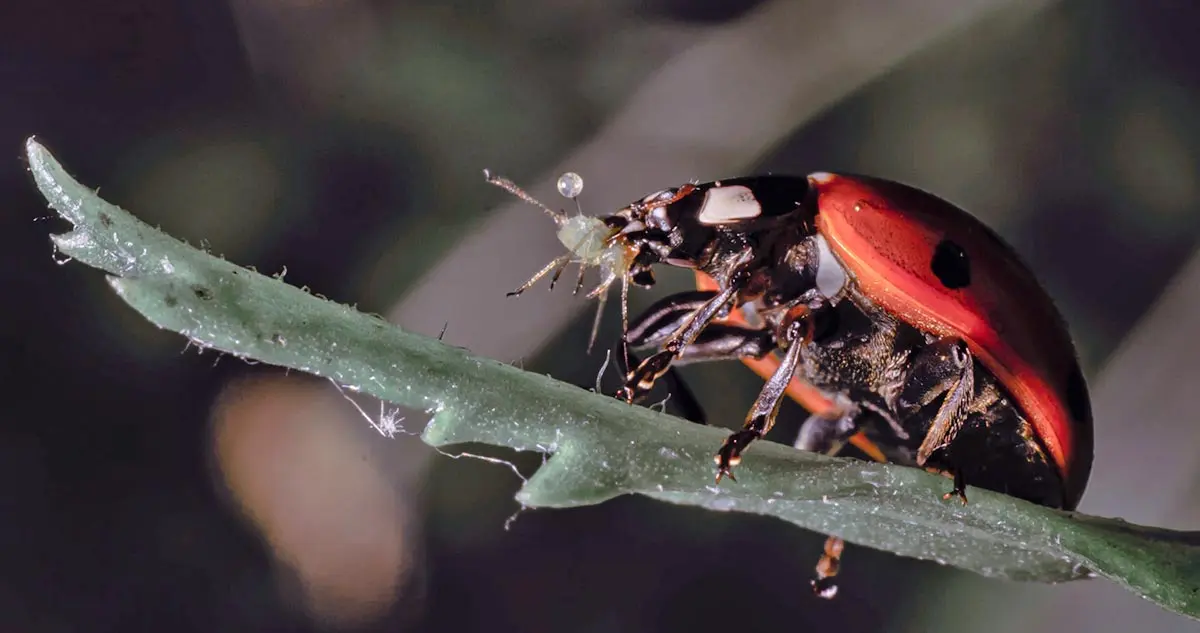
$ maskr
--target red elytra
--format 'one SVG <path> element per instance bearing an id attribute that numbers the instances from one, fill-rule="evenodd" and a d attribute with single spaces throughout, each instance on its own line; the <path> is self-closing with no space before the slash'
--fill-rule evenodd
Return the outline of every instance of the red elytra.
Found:
<path id="1" fill-rule="evenodd" d="M 1091 412 L 1086 403 L 1072 408 L 1071 403 L 1083 380 L 1067 328 L 1048 294 L 1004 242 L 976 218 L 938 197 L 897 183 L 865 177 L 817 173 L 808 177 L 817 194 L 816 226 L 859 289 L 889 313 L 936 336 L 960 336 L 976 356 L 1005 385 L 1029 419 L 1063 477 L 1066 507 L 1075 507 L 1089 476 L 1092 458 Z M 928 266 L 939 243 L 949 238 L 972 254 L 971 283 L 957 289 L 947 288 Z"/>

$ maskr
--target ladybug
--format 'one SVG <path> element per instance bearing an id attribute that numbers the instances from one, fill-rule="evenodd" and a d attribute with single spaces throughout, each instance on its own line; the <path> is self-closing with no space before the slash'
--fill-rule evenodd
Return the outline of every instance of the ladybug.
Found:
<path id="1" fill-rule="evenodd" d="M 624 344 L 654 351 L 629 369 L 616 397 L 635 403 L 675 366 L 691 362 L 741 360 L 766 380 L 741 429 L 730 434 L 715 455 L 717 481 L 730 476 L 750 444 L 770 431 L 785 394 L 810 410 L 795 443 L 799 448 L 833 454 L 848 442 L 874 459 L 925 468 L 954 478 L 952 493 L 964 501 L 968 483 L 1054 508 L 1075 509 L 1084 491 L 1092 466 L 1092 414 L 1087 385 L 1065 321 L 1032 272 L 998 235 L 969 213 L 934 195 L 900 183 L 866 176 L 820 172 L 803 177 L 769 175 L 687 184 L 655 192 L 605 217 L 580 220 L 576 232 L 592 241 L 584 250 L 560 235 L 571 252 L 565 259 L 602 267 L 602 284 L 590 294 L 599 295 L 614 281 L 646 287 L 654 285 L 653 265 L 694 269 L 698 288 L 663 298 L 625 326 Z M 832 538 L 826 545 L 827 576 L 835 574 L 841 541 Z"/>

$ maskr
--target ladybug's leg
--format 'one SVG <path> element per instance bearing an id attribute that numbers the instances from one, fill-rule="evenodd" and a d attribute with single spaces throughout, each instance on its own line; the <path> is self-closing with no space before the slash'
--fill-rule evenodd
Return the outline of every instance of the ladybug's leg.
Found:
<path id="1" fill-rule="evenodd" d="M 624 340 L 631 346 L 637 348 L 659 346 L 668 340 L 670 336 L 682 328 L 689 318 L 717 295 L 717 291 L 689 291 L 675 294 L 662 298 L 653 304 L 640 315 L 630 322 L 624 335 Z"/>
<path id="2" fill-rule="evenodd" d="M 672 366 L 661 378 L 668 383 L 667 388 L 670 395 L 670 401 L 679 416 L 689 421 L 703 425 L 707 425 L 706 415 L 698 400 L 686 383 Z M 634 353 L 626 351 L 630 364 L 636 366 L 641 363 Z M 628 368 L 624 368 L 624 372 L 628 373 Z"/>
<path id="3" fill-rule="evenodd" d="M 912 412 L 934 403 L 938 398 L 942 399 L 916 455 L 917 466 L 924 466 L 937 451 L 950 445 L 967 417 L 974 394 L 974 358 L 964 341 L 956 338 L 943 338 L 930 345 L 917 354 L 899 399 L 898 406 Z M 964 481 L 960 472 L 954 469 L 954 490 L 945 497 L 957 496 L 966 502 Z"/>
<path id="4" fill-rule="evenodd" d="M 683 316 L 679 325 L 663 342 L 660 350 L 643 361 L 626 376 L 625 384 L 616 395 L 628 402 L 632 403 L 651 389 L 656 382 L 697 338 L 700 334 L 730 303 L 744 284 L 748 281 L 748 275 L 739 275 L 729 283 L 728 287 L 702 303 L 700 307 Z M 665 328 L 651 328 L 656 332 L 660 332 Z"/>
<path id="5" fill-rule="evenodd" d="M 855 432 L 854 413 L 835 418 L 813 414 L 803 424 L 794 445 L 798 449 L 813 452 L 818 452 L 833 456 L 839 453 L 844 446 L 847 438 Z M 831 599 L 836 596 L 837 588 L 834 579 L 839 572 L 841 556 L 846 545 L 840 537 L 828 536 L 823 547 L 823 552 L 816 566 L 816 577 L 810 581 L 815 594 L 822 598 Z"/>
<path id="6" fill-rule="evenodd" d="M 720 323 L 712 323 L 682 350 L 661 379 L 671 380 L 670 392 L 675 406 L 686 419 L 703 424 L 707 422 L 698 402 L 674 369 L 675 366 L 696 362 L 764 358 L 775 346 L 774 337 L 769 331 Z M 716 291 L 691 291 L 669 296 L 655 303 L 629 325 L 624 341 L 632 348 L 659 347 L 684 325 L 688 318 L 716 295 Z M 630 364 L 636 368 L 641 363 L 630 353 Z"/>
<path id="7" fill-rule="evenodd" d="M 715 458 L 718 467 L 716 478 L 718 483 L 724 475 L 734 479 L 730 470 L 741 461 L 741 454 L 751 442 L 764 436 L 773 425 L 783 398 L 800 361 L 805 341 L 812 339 L 813 321 L 807 309 L 802 306 L 796 309 L 794 316 L 790 313 L 782 329 L 783 336 L 782 344 L 787 348 L 779 366 L 766 382 L 749 413 L 742 429 L 732 434 L 726 439 Z"/>
<path id="8" fill-rule="evenodd" d="M 860 409 L 851 402 L 834 401 L 834 408 L 812 414 L 802 423 L 794 443 L 795 448 L 812 452 L 819 452 L 832 455 L 840 451 L 848 439 L 858 431 L 857 417 Z"/>

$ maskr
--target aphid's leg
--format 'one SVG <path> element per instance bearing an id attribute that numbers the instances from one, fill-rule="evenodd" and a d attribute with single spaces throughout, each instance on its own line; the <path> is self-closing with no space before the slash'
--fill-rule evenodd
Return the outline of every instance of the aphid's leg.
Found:
<path id="1" fill-rule="evenodd" d="M 586 353 L 590 354 L 597 338 L 607 300 L 607 294 L 602 294 L 598 299 L 591 329 L 589 336 Z M 582 273 L 580 279 L 582 282 Z"/>
<path id="2" fill-rule="evenodd" d="M 793 310 L 784 324 L 782 346 L 787 348 L 780 365 L 765 384 L 749 413 L 742 429 L 732 434 L 726 439 L 715 458 L 718 467 L 716 478 L 717 483 L 726 475 L 733 479 L 731 469 L 741 461 L 741 454 L 751 442 L 764 436 L 773 425 L 787 387 L 798 366 L 805 343 L 811 339 L 813 334 L 813 320 L 809 311 L 802 305 Z"/>
<path id="3" fill-rule="evenodd" d="M 568 255 L 567 260 L 561 261 L 560 265 L 556 268 L 554 273 L 550 280 L 549 287 L 552 291 L 555 286 L 571 262 Z"/>
<path id="4" fill-rule="evenodd" d="M 576 284 L 572 293 L 573 296 L 577 295 L 583 289 L 585 282 L 585 274 L 587 270 L 587 266 L 581 262 L 578 268 L 578 274 Z"/>
<path id="5" fill-rule="evenodd" d="M 507 293 L 507 297 L 518 296 L 527 290 L 543 277 L 560 266 L 565 265 L 569 260 L 571 255 L 567 254 L 556 258 L 541 269 L 519 288 L 511 292 Z"/>
<path id="6" fill-rule="evenodd" d="M 700 333 L 733 299 L 741 287 L 741 283 L 732 283 L 685 317 L 681 326 L 662 343 L 661 350 L 646 359 L 627 375 L 625 384 L 616 395 L 628 402 L 632 402 L 651 389 L 656 381 L 697 337 Z"/>
<path id="7" fill-rule="evenodd" d="M 941 403 L 916 454 L 916 465 L 924 466 L 935 452 L 950 444 L 966 419 L 974 391 L 974 362 L 972 353 L 962 340 L 955 338 L 942 338 L 917 353 L 899 399 L 900 408 L 913 412 L 929 405 L 942 398 Z M 952 469 L 954 489 L 945 495 L 946 500 L 957 495 L 966 504 L 965 483 L 959 469 Z"/>

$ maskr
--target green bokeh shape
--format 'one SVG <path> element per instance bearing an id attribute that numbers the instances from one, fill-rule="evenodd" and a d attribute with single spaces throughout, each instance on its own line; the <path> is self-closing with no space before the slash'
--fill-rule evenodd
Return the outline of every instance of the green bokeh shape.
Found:
<path id="1" fill-rule="evenodd" d="M 553 454 L 517 494 L 526 506 L 561 508 L 596 504 L 623 494 L 640 494 L 671 503 L 773 516 L 804 528 L 843 537 L 849 542 L 1010 580 L 1063 581 L 1088 577 L 1090 569 L 1173 611 L 1200 619 L 1200 535 L 1138 526 L 1119 521 L 1052 510 L 984 490 L 969 489 L 970 505 L 943 501 L 947 480 L 916 469 L 826 457 L 763 441 L 754 446 L 737 472 L 738 481 L 714 485 L 712 455 L 726 431 L 692 424 L 506 365 L 402 330 L 386 322 L 205 253 L 144 224 L 73 180 L 44 148 L 31 138 L 26 149 L 36 184 L 55 210 L 74 225 L 74 230 L 52 238 L 60 253 L 110 273 L 109 283 L 122 299 L 158 326 L 183 334 L 195 344 L 237 356 L 317 374 L 392 403 L 433 413 L 421 437 L 432 446 L 477 442 Z"/>

